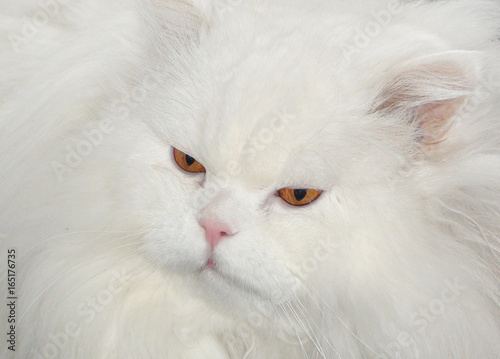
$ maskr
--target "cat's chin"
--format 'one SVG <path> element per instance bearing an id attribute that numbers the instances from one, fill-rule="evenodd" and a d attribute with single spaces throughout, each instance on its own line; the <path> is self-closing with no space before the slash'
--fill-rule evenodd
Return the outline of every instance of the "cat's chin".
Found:
<path id="1" fill-rule="evenodd" d="M 194 289 L 203 300 L 224 311 L 230 310 L 231 312 L 245 315 L 247 309 L 255 305 L 271 302 L 270 298 L 260 291 L 250 286 L 234 276 L 227 275 L 215 268 L 204 267 L 198 274 L 196 279 L 192 284 Z"/>
<path id="2" fill-rule="evenodd" d="M 202 289 L 203 294 L 207 296 L 211 296 L 218 301 L 229 302 L 224 305 L 231 305 L 237 309 L 241 305 L 246 307 L 250 304 L 267 303 L 271 301 L 274 305 L 290 301 L 293 296 L 291 292 L 285 294 L 279 287 L 267 288 L 256 280 L 243 276 L 238 275 L 236 271 L 229 267 L 220 266 L 211 262 L 207 262 L 201 269 L 198 274 L 198 288 Z"/>

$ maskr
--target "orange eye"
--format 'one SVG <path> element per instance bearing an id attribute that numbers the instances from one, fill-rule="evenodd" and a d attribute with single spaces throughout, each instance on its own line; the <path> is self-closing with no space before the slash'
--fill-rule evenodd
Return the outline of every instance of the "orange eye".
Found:
<path id="1" fill-rule="evenodd" d="M 174 148 L 174 157 L 177 164 L 184 170 L 191 173 L 201 173 L 206 172 L 204 166 L 200 164 L 200 163 L 190 156 Z"/>
<path id="2" fill-rule="evenodd" d="M 289 189 L 285 188 L 278 191 L 278 195 L 286 202 L 294 206 L 302 206 L 310 204 L 314 201 L 321 195 L 323 191 L 311 189 Z"/>

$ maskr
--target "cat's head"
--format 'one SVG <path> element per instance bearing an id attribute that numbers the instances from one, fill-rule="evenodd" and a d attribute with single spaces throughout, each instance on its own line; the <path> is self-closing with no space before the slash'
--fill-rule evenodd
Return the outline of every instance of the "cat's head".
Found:
<path id="1" fill-rule="evenodd" d="M 457 153 L 466 133 L 468 119 L 456 121 L 479 81 L 479 63 L 472 36 L 458 44 L 450 41 L 452 30 L 447 29 L 438 36 L 431 16 L 440 9 L 437 5 L 425 15 L 416 7 L 368 10 L 359 7 L 354 13 L 333 7 L 321 12 L 313 6 L 287 7 L 278 2 L 265 12 L 244 2 L 227 6 L 224 17 L 216 17 L 220 8 L 180 2 L 184 7 L 179 16 L 189 14 L 191 27 L 166 37 L 149 64 L 155 78 L 160 78 L 158 88 L 136 111 L 155 133 L 162 158 L 147 179 L 157 191 L 154 207 L 148 211 L 153 231 L 144 237 L 144 247 L 154 263 L 197 279 L 211 295 L 221 299 L 238 292 L 246 300 L 268 299 L 276 303 L 311 296 L 330 299 L 330 304 L 359 297 L 374 306 L 385 299 L 369 295 L 390 296 L 394 289 L 405 291 L 404 283 L 411 287 L 443 277 L 455 269 L 440 263 L 452 253 L 442 248 L 447 245 L 429 215 L 437 193 L 449 187 L 445 178 L 459 162 Z M 376 22 L 381 29 L 362 46 L 357 43 L 358 30 L 370 21 Z M 387 15 L 387 24 L 377 23 L 379 14 Z M 420 22 L 418 17 L 428 17 L 428 23 Z"/>

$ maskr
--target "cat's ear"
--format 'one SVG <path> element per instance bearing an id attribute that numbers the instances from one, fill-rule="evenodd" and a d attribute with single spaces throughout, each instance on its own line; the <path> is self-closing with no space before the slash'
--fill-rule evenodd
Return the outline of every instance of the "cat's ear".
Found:
<path id="1" fill-rule="evenodd" d="M 443 140 L 455 117 L 460 114 L 468 99 L 473 93 L 479 79 L 479 69 L 477 57 L 477 53 L 470 51 L 450 51 L 426 56 L 414 59 L 405 63 L 399 68 L 395 70 L 396 74 L 392 78 L 381 90 L 373 106 L 372 112 L 388 113 L 405 119 L 415 126 L 419 132 L 416 137 L 424 145 L 439 143 Z"/>
<path id="2" fill-rule="evenodd" d="M 149 23 L 153 22 L 157 24 L 154 35 L 159 38 L 164 42 L 177 41 L 183 43 L 188 43 L 192 41 L 198 41 L 208 30 L 213 14 L 214 0 L 149 0 L 145 2 L 146 7 L 144 12 Z"/>

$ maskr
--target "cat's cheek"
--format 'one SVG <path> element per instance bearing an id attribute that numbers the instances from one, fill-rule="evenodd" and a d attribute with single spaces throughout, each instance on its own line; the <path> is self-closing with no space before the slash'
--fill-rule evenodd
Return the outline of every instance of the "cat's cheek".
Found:
<path id="1" fill-rule="evenodd" d="M 143 250 L 151 261 L 160 266 L 172 271 L 188 273 L 198 271 L 206 263 L 209 252 L 206 243 L 203 239 L 203 234 L 199 231 L 193 230 L 189 231 L 179 227 L 164 225 L 158 229 L 154 230 L 143 237 Z"/>
<path id="2" fill-rule="evenodd" d="M 228 240 L 220 244 L 218 249 L 214 253 L 214 257 L 218 265 L 217 271 L 212 277 L 220 276 L 220 280 L 229 284 L 233 287 L 235 286 L 246 291 L 249 296 L 255 296 L 259 298 L 270 299 L 275 302 L 286 302 L 292 298 L 296 285 L 295 278 L 289 270 L 286 262 L 280 255 L 272 243 L 273 239 L 254 231 L 239 234 L 239 237 Z"/>
<path id="3" fill-rule="evenodd" d="M 273 239 L 281 257 L 286 259 L 284 264 L 301 282 L 312 283 L 320 276 L 331 277 L 338 269 L 339 261 L 338 254 L 349 240 L 349 211 L 345 208 L 344 201 L 340 202 L 338 190 L 330 190 L 324 192 L 318 200 L 308 206 L 296 207 L 287 204 L 276 203 L 271 209 L 267 217 L 267 222 L 274 224 L 267 227 L 267 236 Z"/>

